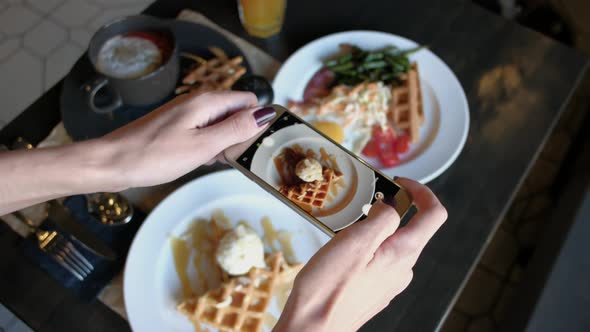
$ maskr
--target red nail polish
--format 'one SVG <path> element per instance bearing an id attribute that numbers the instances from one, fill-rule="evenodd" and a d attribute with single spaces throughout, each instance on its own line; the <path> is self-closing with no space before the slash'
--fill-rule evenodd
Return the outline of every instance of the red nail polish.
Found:
<path id="1" fill-rule="evenodd" d="M 265 107 L 255 111 L 253 114 L 254 117 L 257 125 L 259 127 L 263 126 L 268 123 L 276 116 L 276 112 L 273 107 L 268 106 L 270 107 Z"/>

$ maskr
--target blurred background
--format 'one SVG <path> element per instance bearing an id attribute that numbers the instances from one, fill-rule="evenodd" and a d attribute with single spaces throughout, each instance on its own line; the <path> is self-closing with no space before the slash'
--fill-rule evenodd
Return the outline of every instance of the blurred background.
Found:
<path id="1" fill-rule="evenodd" d="M 441 329 L 445 332 L 530 330 L 535 331 L 553 331 L 551 322 L 557 319 L 571 321 L 571 331 L 590 330 L 587 308 L 590 303 L 590 265 L 584 245 L 590 235 L 590 198 L 588 194 L 590 161 L 590 121 L 588 115 L 590 103 L 590 78 L 586 75 L 573 95 L 561 118 L 500 226 L 492 237 Z M 117 17 L 138 13 L 149 4 L 152 0 L 0 0 L 0 128 L 10 121 L 43 93 L 59 81 L 83 53 L 93 32 L 105 23 Z M 490 11 L 528 27 L 590 56 L 590 0 L 473 0 L 478 4 Z M 31 331 L 28 327 L 0 304 L 0 332 Z M 499 75 L 510 75 L 508 68 Z"/>

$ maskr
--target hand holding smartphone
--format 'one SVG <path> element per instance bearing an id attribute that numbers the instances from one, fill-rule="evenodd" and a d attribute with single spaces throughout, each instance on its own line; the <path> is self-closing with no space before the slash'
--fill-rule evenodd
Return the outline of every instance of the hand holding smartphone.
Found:
<path id="1" fill-rule="evenodd" d="M 404 216 L 412 204 L 409 194 L 401 187 L 320 132 L 309 126 L 302 120 L 281 106 L 271 105 L 277 115 L 264 131 L 248 141 L 231 147 L 225 150 L 225 157 L 228 162 L 266 190 L 294 209 L 314 225 L 330 236 L 348 226 L 365 218 L 372 204 L 378 201 L 382 201 L 394 207 L 400 216 Z"/>

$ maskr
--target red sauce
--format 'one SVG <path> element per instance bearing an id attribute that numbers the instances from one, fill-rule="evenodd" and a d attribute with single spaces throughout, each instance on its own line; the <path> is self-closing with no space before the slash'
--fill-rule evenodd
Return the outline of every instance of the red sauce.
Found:
<path id="1" fill-rule="evenodd" d="M 131 37 L 144 39 L 149 41 L 156 45 L 162 54 L 162 62 L 165 63 L 170 56 L 173 50 L 173 41 L 165 33 L 154 31 L 138 31 L 125 34 L 125 37 Z"/>

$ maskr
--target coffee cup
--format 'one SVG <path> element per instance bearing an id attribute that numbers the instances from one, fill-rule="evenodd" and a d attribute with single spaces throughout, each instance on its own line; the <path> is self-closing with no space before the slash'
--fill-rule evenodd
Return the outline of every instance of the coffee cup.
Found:
<path id="1" fill-rule="evenodd" d="M 140 15 L 123 18 L 110 23 L 99 29 L 91 39 L 88 51 L 89 58 L 98 76 L 83 86 L 87 94 L 88 107 L 97 113 L 111 113 L 124 105 L 133 106 L 145 106 L 157 103 L 168 97 L 175 88 L 179 73 L 178 46 L 172 30 L 166 22 L 156 18 Z"/>

